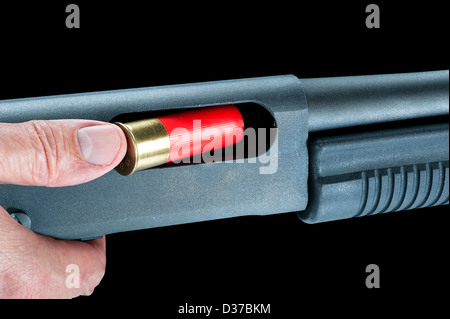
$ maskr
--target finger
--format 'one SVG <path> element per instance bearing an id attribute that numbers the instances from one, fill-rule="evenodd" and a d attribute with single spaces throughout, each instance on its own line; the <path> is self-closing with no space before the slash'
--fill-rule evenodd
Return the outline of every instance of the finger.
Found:
<path id="1" fill-rule="evenodd" d="M 57 240 L 37 234 L 15 222 L 4 209 L 0 207 L 0 249 L 0 297 L 13 298 L 70 298 L 82 295 L 90 295 L 101 280 L 105 271 L 106 260 L 105 237 L 87 242 Z"/>
<path id="2" fill-rule="evenodd" d="M 120 163 L 126 152 L 126 139 L 122 131 L 115 125 L 103 122 L 83 120 L 50 120 L 48 121 L 33 121 L 16 124 L 0 123 L 0 183 L 42 186 L 66 186 L 78 184 L 92 180 L 111 170 Z"/>

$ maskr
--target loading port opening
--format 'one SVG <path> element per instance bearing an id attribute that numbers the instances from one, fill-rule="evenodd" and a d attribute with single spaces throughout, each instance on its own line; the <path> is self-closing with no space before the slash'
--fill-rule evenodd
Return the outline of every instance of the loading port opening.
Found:
<path id="1" fill-rule="evenodd" d="M 176 166 L 192 165 L 212 162 L 216 162 L 255 158 L 269 151 L 277 137 L 277 124 L 272 114 L 263 106 L 259 104 L 251 102 L 234 103 L 241 114 L 244 121 L 244 134 L 243 138 L 239 143 L 220 149 L 213 149 L 209 152 L 187 158 L 175 163 L 170 162 L 150 169 L 155 169 Z M 184 109 L 162 110 L 155 110 L 142 112 L 126 113 L 115 116 L 110 122 L 118 122 L 125 123 L 145 119 L 155 118 L 165 115 L 178 113 L 198 109 L 196 108 L 182 108 Z"/>

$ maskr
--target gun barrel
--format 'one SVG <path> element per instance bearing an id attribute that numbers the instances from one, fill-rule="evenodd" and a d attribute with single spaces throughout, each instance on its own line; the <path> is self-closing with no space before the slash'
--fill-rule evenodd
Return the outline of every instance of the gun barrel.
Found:
<path id="1" fill-rule="evenodd" d="M 449 115 L 449 70 L 399 74 L 393 74 L 305 79 L 301 80 L 307 99 L 309 115 L 308 122 L 309 132 L 313 132 L 373 124 L 407 120 L 444 115 Z"/>

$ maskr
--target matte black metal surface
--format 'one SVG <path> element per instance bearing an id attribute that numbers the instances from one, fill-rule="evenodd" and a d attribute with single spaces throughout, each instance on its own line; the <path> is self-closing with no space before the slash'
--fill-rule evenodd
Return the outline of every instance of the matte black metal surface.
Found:
<path id="1" fill-rule="evenodd" d="M 388 130 L 319 138 L 311 141 L 310 154 L 311 175 L 310 200 L 307 211 L 297 214 L 304 222 L 314 223 L 384 213 L 394 211 L 427 207 L 448 204 L 449 198 L 449 128 L 448 123 L 430 125 Z"/>
<path id="2" fill-rule="evenodd" d="M 416 73 L 307 79 L 301 80 L 308 100 L 310 145 L 310 196 L 307 211 L 297 213 L 304 222 L 313 223 L 439 205 L 448 204 L 449 184 L 449 139 L 448 122 L 449 106 L 449 72 L 446 70 Z"/>
<path id="3" fill-rule="evenodd" d="M 398 74 L 322 78 L 301 80 L 307 97 L 309 113 L 309 132 L 313 132 L 357 126 L 398 121 L 443 115 L 449 114 L 449 70 L 439 71 Z"/>

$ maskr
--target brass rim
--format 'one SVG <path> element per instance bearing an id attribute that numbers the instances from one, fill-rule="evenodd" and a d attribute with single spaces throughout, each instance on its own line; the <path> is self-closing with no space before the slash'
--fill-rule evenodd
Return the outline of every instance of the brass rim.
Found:
<path id="1" fill-rule="evenodd" d="M 157 166 L 166 163 L 170 154 L 170 142 L 168 133 L 163 124 L 157 119 L 147 119 L 124 123 L 116 122 L 115 124 L 119 126 L 122 129 L 126 136 L 128 145 L 127 148 L 127 152 L 121 163 L 116 167 L 116 171 L 122 175 L 126 176 L 130 175 L 136 171 L 142 170 Z"/>

